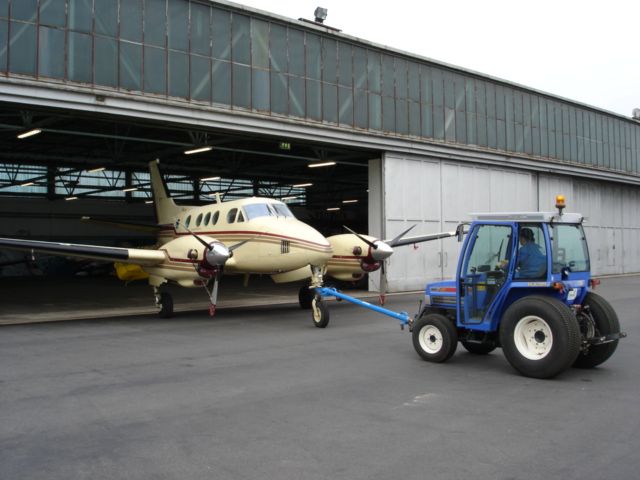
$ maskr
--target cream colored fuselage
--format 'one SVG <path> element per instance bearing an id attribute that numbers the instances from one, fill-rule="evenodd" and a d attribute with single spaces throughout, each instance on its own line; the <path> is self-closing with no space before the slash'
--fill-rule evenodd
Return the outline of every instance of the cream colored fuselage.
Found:
<path id="1" fill-rule="evenodd" d="M 332 256 L 332 248 L 328 240 L 312 227 L 285 213 L 281 214 L 276 209 L 285 205 L 280 201 L 256 197 L 197 207 L 185 208 L 172 225 L 163 225 L 159 237 L 158 249 L 166 253 L 167 260 L 159 265 L 144 268 L 151 276 L 152 285 L 162 279 L 175 281 L 185 287 L 202 285 L 202 278 L 197 267 L 203 263 L 205 248 L 192 234 L 196 235 L 207 243 L 218 241 L 229 247 L 247 241 L 236 250 L 223 267 L 226 274 L 280 274 L 312 265 L 324 266 Z M 251 214 L 253 208 L 270 214 Z M 159 277 L 155 282 L 153 277 Z"/>

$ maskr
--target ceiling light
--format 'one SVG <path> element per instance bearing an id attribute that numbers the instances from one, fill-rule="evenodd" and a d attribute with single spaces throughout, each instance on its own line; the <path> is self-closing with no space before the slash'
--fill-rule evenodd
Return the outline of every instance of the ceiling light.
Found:
<path id="1" fill-rule="evenodd" d="M 148 200 L 143 203 L 147 204 L 151 204 L 155 202 L 152 200 Z"/>
<path id="2" fill-rule="evenodd" d="M 200 179 L 201 182 L 213 181 L 221 179 L 221 177 L 220 176 L 217 176 L 213 177 L 209 177 Z"/>
<path id="3" fill-rule="evenodd" d="M 330 162 L 326 162 L 311 164 L 308 165 L 309 168 L 316 168 L 321 167 L 332 166 L 336 164 L 336 162 L 332 161 L 328 161 Z"/>
<path id="4" fill-rule="evenodd" d="M 333 208 L 328 208 L 325 210 L 330 211 L 339 211 L 340 209 L 340 207 L 331 207 Z"/>
<path id="5" fill-rule="evenodd" d="M 102 171 L 106 170 L 105 169 L 105 167 L 100 167 L 88 170 L 86 170 L 90 173 L 94 173 Z"/>
<path id="6" fill-rule="evenodd" d="M 345 204 L 350 204 L 357 203 L 360 201 L 356 199 L 351 199 L 353 200 L 343 200 L 342 203 Z"/>
<path id="7" fill-rule="evenodd" d="M 313 185 L 313 183 L 303 183 L 301 184 L 297 184 L 291 186 L 294 188 L 298 188 L 309 187 Z"/>
<path id="8" fill-rule="evenodd" d="M 292 200 L 298 198 L 297 196 L 288 196 L 286 197 L 282 197 L 281 200 L 283 201 Z"/>
<path id="9" fill-rule="evenodd" d="M 18 135 L 17 136 L 18 139 L 22 139 L 30 137 L 41 133 L 43 131 L 40 129 L 32 129 L 32 130 L 22 133 Z"/>
<path id="10" fill-rule="evenodd" d="M 35 185 L 35 182 L 31 181 L 32 182 L 27 182 L 20 185 L 21 187 L 25 187 Z"/>
<path id="11" fill-rule="evenodd" d="M 138 187 L 129 187 L 131 188 L 126 188 L 121 191 L 123 192 L 130 192 L 138 190 Z"/>
<path id="12" fill-rule="evenodd" d="M 206 146 L 204 147 L 184 151 L 184 154 L 188 155 L 193 154 L 200 153 L 212 150 L 214 148 L 210 146 Z"/>
<path id="13" fill-rule="evenodd" d="M 76 196 L 69 196 L 71 197 L 67 197 L 66 196 L 65 201 L 67 201 L 77 200 L 79 198 Z"/>

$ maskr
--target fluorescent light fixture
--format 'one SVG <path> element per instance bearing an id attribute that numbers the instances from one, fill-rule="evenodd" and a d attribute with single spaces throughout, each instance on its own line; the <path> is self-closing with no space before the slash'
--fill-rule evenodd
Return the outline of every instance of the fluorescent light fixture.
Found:
<path id="1" fill-rule="evenodd" d="M 201 182 L 213 181 L 218 180 L 222 177 L 219 176 L 214 176 L 216 177 L 209 177 L 200 179 Z"/>
<path id="2" fill-rule="evenodd" d="M 138 190 L 138 187 L 129 187 L 131 188 L 126 188 L 121 191 L 123 192 L 130 192 Z"/>
<path id="3" fill-rule="evenodd" d="M 77 200 L 79 198 L 76 196 L 69 196 L 71 197 L 67 197 L 66 196 L 65 201 L 67 201 Z"/>
<path id="4" fill-rule="evenodd" d="M 297 184 L 291 186 L 294 188 L 299 188 L 308 187 L 313 185 L 313 183 L 300 183 L 302 184 Z"/>
<path id="5" fill-rule="evenodd" d="M 27 182 L 20 185 L 21 187 L 25 187 L 35 185 L 35 182 L 31 181 L 32 182 Z"/>
<path id="6" fill-rule="evenodd" d="M 17 136 L 18 139 L 22 139 L 30 137 L 41 133 L 43 131 L 40 129 L 32 129 L 32 130 L 25 132 L 22 133 L 18 135 Z"/>
<path id="7" fill-rule="evenodd" d="M 345 204 L 350 204 L 357 203 L 360 201 L 356 199 L 351 199 L 353 200 L 343 200 L 342 203 Z"/>
<path id="8" fill-rule="evenodd" d="M 340 207 L 331 207 L 333 208 L 328 208 L 325 210 L 330 211 L 339 211 L 340 209 Z"/>
<path id="9" fill-rule="evenodd" d="M 330 162 L 325 162 L 310 164 L 307 166 L 310 168 L 314 168 L 323 167 L 332 166 L 336 164 L 336 162 L 332 161 L 328 161 Z"/>
<path id="10" fill-rule="evenodd" d="M 292 200 L 298 198 L 297 196 L 288 196 L 286 197 L 282 197 L 281 200 L 283 201 Z"/>
<path id="11" fill-rule="evenodd" d="M 86 170 L 90 173 L 94 173 L 102 171 L 106 170 L 105 169 L 105 167 L 100 167 L 88 170 Z"/>
<path id="12" fill-rule="evenodd" d="M 188 155 L 205 152 L 209 151 L 213 149 L 213 147 L 209 146 L 205 146 L 207 147 L 195 148 L 197 149 L 188 150 L 184 151 L 184 154 Z"/>
<path id="13" fill-rule="evenodd" d="M 148 200 L 143 203 L 147 204 L 152 204 L 155 202 L 152 200 Z"/>

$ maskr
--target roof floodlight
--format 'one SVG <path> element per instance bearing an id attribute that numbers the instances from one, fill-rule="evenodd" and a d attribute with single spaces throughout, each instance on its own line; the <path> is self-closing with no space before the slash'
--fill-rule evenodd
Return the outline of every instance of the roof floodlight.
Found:
<path id="1" fill-rule="evenodd" d="M 18 139 L 22 139 L 30 137 L 41 133 L 43 131 L 40 129 L 32 129 L 32 130 L 24 132 L 18 135 L 17 136 Z"/>
<path id="2" fill-rule="evenodd" d="M 214 148 L 210 146 L 204 146 L 206 147 L 202 147 L 194 149 L 184 151 L 185 156 L 186 155 L 189 155 L 199 153 L 210 151 Z"/>
<path id="3" fill-rule="evenodd" d="M 314 12 L 315 20 L 315 22 L 319 23 L 323 23 L 325 19 L 326 21 L 328 11 L 327 8 L 319 7 L 317 7 Z"/>

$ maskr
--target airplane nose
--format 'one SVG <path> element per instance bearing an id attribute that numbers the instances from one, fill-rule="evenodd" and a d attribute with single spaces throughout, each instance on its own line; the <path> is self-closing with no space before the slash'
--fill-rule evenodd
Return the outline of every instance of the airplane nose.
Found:
<path id="1" fill-rule="evenodd" d="M 306 226 L 304 238 L 307 242 L 312 253 L 310 259 L 312 265 L 323 265 L 332 257 L 333 251 L 330 242 L 319 232 L 312 227 L 305 225 Z"/>

